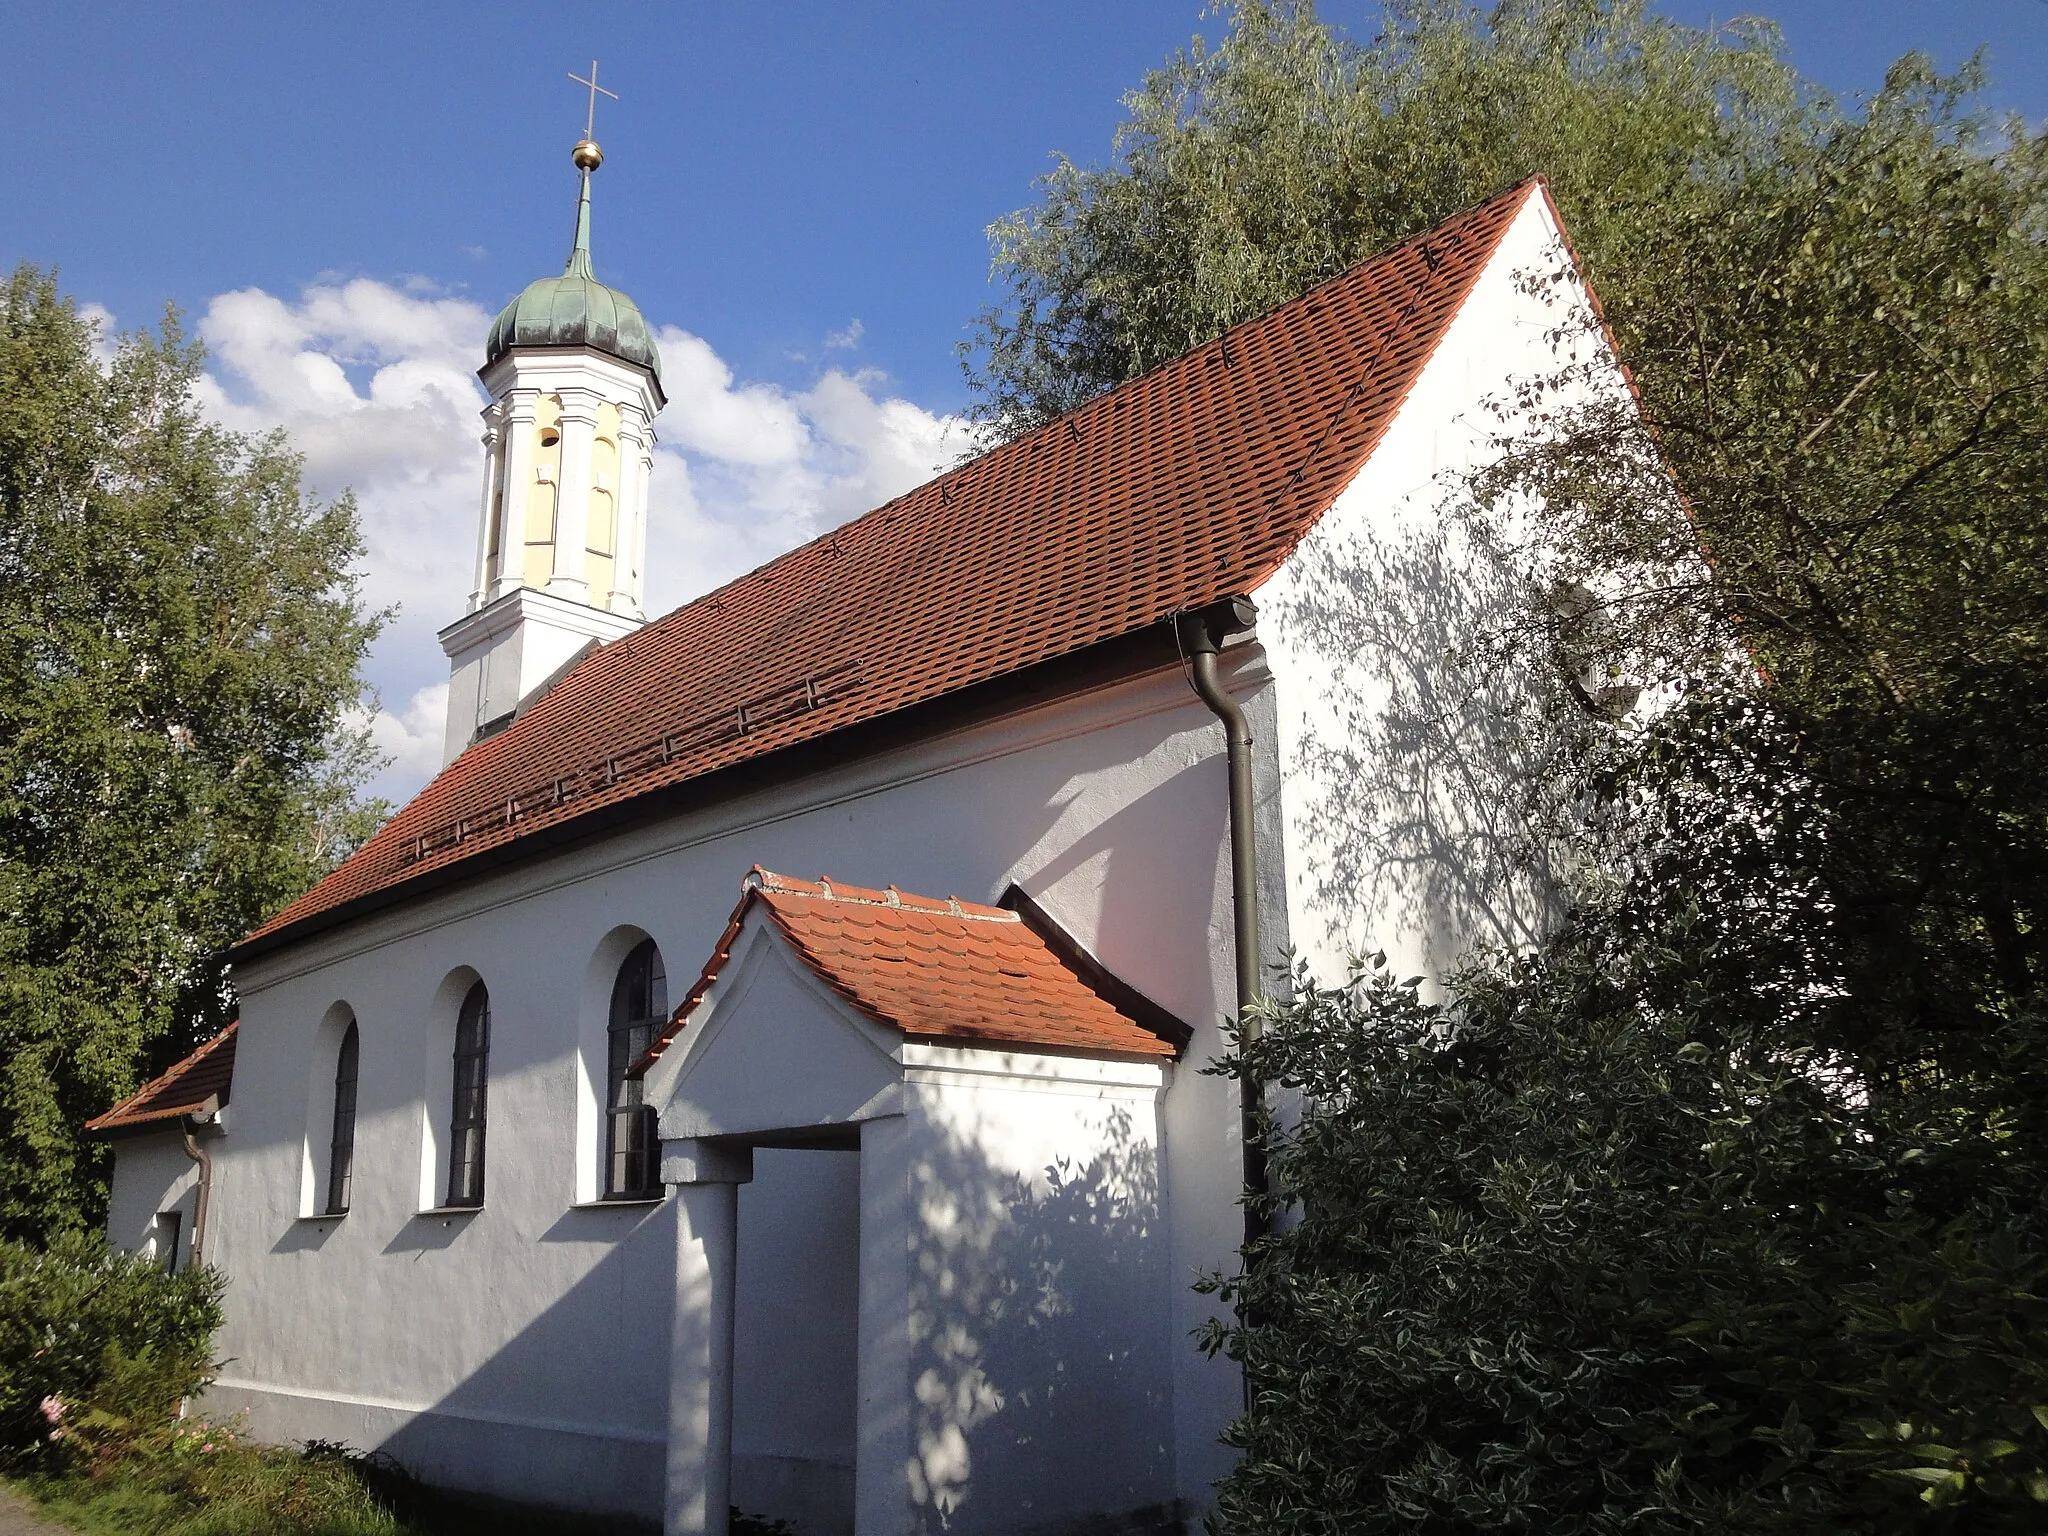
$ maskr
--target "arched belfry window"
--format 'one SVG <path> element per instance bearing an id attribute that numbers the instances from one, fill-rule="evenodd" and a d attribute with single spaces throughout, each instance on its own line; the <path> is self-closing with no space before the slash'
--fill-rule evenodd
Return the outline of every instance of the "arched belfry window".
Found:
<path id="1" fill-rule="evenodd" d="M 350 1208 L 359 1067 L 359 1035 L 357 1025 L 351 1021 L 342 1039 L 336 1059 L 325 1215 L 345 1215 Z"/>
<path id="2" fill-rule="evenodd" d="M 482 1205 L 484 1197 L 488 1059 L 490 1036 L 490 1005 L 486 986 L 480 981 L 471 987 L 463 1002 L 458 1019 L 453 1060 L 453 1100 L 450 1124 L 450 1160 L 446 1203 L 449 1207 Z"/>
<path id="3" fill-rule="evenodd" d="M 651 939 L 641 942 L 623 961 L 612 992 L 608 1032 L 606 1198 L 643 1198 L 658 1191 L 658 1146 L 653 1108 L 643 1103 L 643 1082 L 627 1076 L 628 1067 L 645 1051 L 668 1014 L 666 974 L 658 948 Z"/>

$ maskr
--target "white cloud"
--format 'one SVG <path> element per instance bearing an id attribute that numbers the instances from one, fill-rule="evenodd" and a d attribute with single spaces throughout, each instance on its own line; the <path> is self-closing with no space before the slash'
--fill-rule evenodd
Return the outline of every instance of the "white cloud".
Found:
<path id="1" fill-rule="evenodd" d="M 656 337 L 662 353 L 663 383 L 671 402 L 657 428 L 661 436 L 686 450 L 735 464 L 768 465 L 790 461 L 802 453 L 806 428 L 788 396 L 773 385 L 735 386 L 732 371 L 704 340 L 673 326 L 663 328 Z"/>
<path id="2" fill-rule="evenodd" d="M 851 349 L 857 346 L 864 334 L 864 325 L 858 317 L 852 319 L 845 329 L 827 333 L 823 344 L 828 350 Z"/>
<path id="3" fill-rule="evenodd" d="M 658 332 L 669 404 L 660 421 L 651 502 L 647 600 L 650 611 L 663 612 L 932 477 L 957 458 L 965 441 L 966 424 L 886 394 L 886 378 L 878 372 L 828 369 L 806 390 L 792 392 L 771 384 L 735 385 L 730 370 L 704 340 L 673 326 Z"/>
<path id="4" fill-rule="evenodd" d="M 449 684 L 445 681 L 430 684 L 417 690 L 401 714 L 380 710 L 369 722 L 372 739 L 379 750 L 391 759 L 388 776 L 417 785 L 434 775 L 441 765 Z"/>
<path id="5" fill-rule="evenodd" d="M 88 302 L 77 306 L 80 320 L 95 328 L 91 347 L 93 357 L 102 373 L 110 369 L 115 357 L 118 344 L 116 323 L 113 314 L 101 304 Z"/>
<path id="6" fill-rule="evenodd" d="M 409 702 L 372 720 L 372 736 L 393 761 L 376 791 L 401 801 L 438 769 L 447 668 L 434 633 L 461 615 L 473 579 L 481 466 L 478 413 L 486 400 L 474 377 L 491 314 L 478 304 L 416 280 L 388 283 L 360 277 L 318 281 L 290 300 L 254 288 L 220 295 L 207 306 L 198 330 L 211 352 L 201 402 L 219 421 L 243 431 L 282 426 L 305 458 L 308 487 L 325 496 L 353 489 L 364 521 L 367 601 L 398 611 L 368 660 L 367 678 L 380 697 Z M 659 421 L 651 502 L 647 606 L 656 615 L 722 583 L 825 529 L 914 486 L 957 459 L 966 442 L 963 425 L 890 394 L 879 372 L 826 369 L 804 390 L 740 381 L 707 341 L 674 326 L 658 333 L 669 405 Z M 850 347 L 862 334 L 856 320 L 830 344 Z"/>

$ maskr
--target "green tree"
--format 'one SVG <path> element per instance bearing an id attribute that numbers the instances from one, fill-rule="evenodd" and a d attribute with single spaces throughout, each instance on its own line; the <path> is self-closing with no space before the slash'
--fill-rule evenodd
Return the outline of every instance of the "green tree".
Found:
<path id="1" fill-rule="evenodd" d="M 1974 69 L 1945 80 L 1909 56 L 1869 102 L 1846 107 L 1798 79 L 1765 26 L 1709 35 L 1662 21 L 1631 0 L 1395 4 L 1377 38 L 1347 42 L 1303 8 L 1245 0 L 1216 49 L 1193 48 L 1146 81 L 1107 168 L 1055 167 L 1039 204 L 993 231 L 1011 302 L 986 316 L 971 371 L 997 428 L 1028 426 L 1520 178 L 1545 172 L 1642 397 L 1635 407 L 1554 412 L 1511 441 L 1459 509 L 1517 601 L 1441 680 L 1514 656 L 1549 685 L 1532 709 L 1570 748 L 1531 756 L 1567 782 L 1497 788 L 1561 810 L 1542 830 L 1577 849 L 1562 931 L 1526 954 L 1478 956 L 1437 1008 L 1373 970 L 1279 1010 L 1240 1067 L 1299 1096 L 1300 1118 L 1274 1135 L 1277 1194 L 1295 1216 L 1225 1289 L 1240 1317 L 1207 1341 L 1244 1361 L 1255 1392 L 1218 1518 L 1230 1530 L 2037 1530 L 2048 1495 L 2048 1354 L 2039 1314 L 2048 1259 L 2048 714 L 2039 707 L 2048 598 L 2048 138 L 1973 112 Z M 1617 727 L 1554 664 L 1582 660 L 1589 609 L 1563 590 L 1602 596 L 1598 643 L 1673 702 Z M 1487 514 L 1534 493 L 1553 513 L 1523 536 Z"/>
<path id="2" fill-rule="evenodd" d="M 0 291 L 0 1233 L 35 1238 L 96 1221 L 104 1196 L 101 1157 L 79 1137 L 81 1122 L 136 1085 L 141 1075 L 219 1029 L 233 1005 L 217 953 L 367 836 L 380 810 L 357 793 L 371 761 L 364 738 L 343 728 L 363 689 L 357 668 L 379 620 L 362 612 L 352 568 L 361 547 L 352 503 L 313 504 L 300 491 L 297 460 L 278 437 L 245 438 L 206 423 L 193 400 L 201 358 L 168 318 L 161 337 L 127 335 L 111 346 L 44 273 L 22 266 Z"/>
<path id="3" fill-rule="evenodd" d="M 1546 174 L 1595 286 L 1614 305 L 1645 263 L 1667 259 L 1672 211 L 1774 156 L 1779 142 L 1802 131 L 1817 106 L 1760 22 L 1708 35 L 1648 17 L 1640 0 L 1512 0 L 1488 14 L 1456 0 L 1389 0 L 1378 36 L 1363 46 L 1324 26 L 1309 3 L 1241 0 L 1219 5 L 1228 29 L 1213 48 L 1198 38 L 1130 94 L 1110 165 L 1087 168 L 1062 155 L 1039 184 L 1040 202 L 991 226 L 994 273 L 1008 297 L 984 312 L 963 360 L 983 426 L 1004 434 L 1034 426 L 1533 174 Z"/>

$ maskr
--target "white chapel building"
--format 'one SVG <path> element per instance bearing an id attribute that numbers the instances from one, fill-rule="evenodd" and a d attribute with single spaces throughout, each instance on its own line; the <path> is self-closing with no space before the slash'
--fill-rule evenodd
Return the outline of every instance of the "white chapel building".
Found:
<path id="1" fill-rule="evenodd" d="M 1542 183 L 1521 185 L 662 617 L 642 614 L 651 437 L 664 404 L 658 352 L 637 307 L 591 274 L 589 143 L 567 270 L 529 286 L 492 326 L 483 365 L 487 453 L 472 594 L 441 637 L 452 667 L 446 768 L 363 848 L 232 951 L 240 1022 L 92 1125 L 115 1142 L 111 1237 L 227 1276 L 220 1376 L 199 1405 L 279 1442 L 320 1438 L 383 1451 L 431 1482 L 699 1533 L 725 1531 L 729 1507 L 818 1536 L 1192 1531 L 1231 1460 L 1218 1435 L 1242 1404 L 1239 1376 L 1190 1337 L 1215 1306 L 1192 1282 L 1235 1266 L 1246 1228 L 1239 1086 L 1205 1072 L 1245 996 L 1286 987 L 1288 956 L 1340 978 L 1349 954 L 1384 948 L 1405 972 L 1437 972 L 1475 940 L 1508 937 L 1513 896 L 1479 866 L 1485 807 L 1430 796 L 1392 813 L 1448 821 L 1433 860 L 1374 862 L 1360 817 L 1359 731 L 1459 605 L 1455 559 L 1403 608 L 1430 621 L 1387 621 L 1388 548 L 1455 549 L 1437 522 L 1445 487 L 1493 455 L 1526 383 L 1593 359 L 1586 389 L 1626 391 Z"/>

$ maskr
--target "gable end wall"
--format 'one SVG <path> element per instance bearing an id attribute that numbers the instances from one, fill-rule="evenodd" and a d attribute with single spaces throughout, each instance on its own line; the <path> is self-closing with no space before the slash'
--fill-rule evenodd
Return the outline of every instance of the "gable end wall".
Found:
<path id="1" fill-rule="evenodd" d="M 1630 394 L 1593 305 L 1579 280 L 1539 282 L 1574 268 L 1546 196 L 1530 197 L 1373 455 L 1316 527 L 1254 598 L 1275 681 L 1288 924 L 1298 956 L 1323 983 L 1341 983 L 1352 955 L 1384 951 L 1396 975 L 1437 978 L 1474 944 L 1526 944 L 1543 932 L 1552 912 L 1539 888 L 1508 871 L 1517 824 L 1516 779 L 1528 761 L 1526 746 L 1498 724 L 1520 703 L 1522 682 L 1492 667 L 1448 659 L 1509 618 L 1519 593 L 1474 552 L 1466 530 L 1443 510 L 1464 476 L 1498 456 L 1497 440 L 1534 431 L 1534 412 Z M 1533 407 L 1519 397 L 1528 385 L 1563 379 Z"/>

